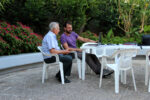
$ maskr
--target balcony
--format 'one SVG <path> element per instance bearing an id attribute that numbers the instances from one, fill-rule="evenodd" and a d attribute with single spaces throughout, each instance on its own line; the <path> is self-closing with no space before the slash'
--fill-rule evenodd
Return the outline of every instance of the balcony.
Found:
<path id="1" fill-rule="evenodd" d="M 87 73 L 86 75 L 86 79 L 83 81 L 79 79 L 78 78 L 76 64 L 73 64 L 72 74 L 70 78 L 71 82 L 71 83 L 63 85 L 58 82 L 55 78 L 55 75 L 58 70 L 57 67 L 53 66 L 53 67 L 49 69 L 49 76 L 48 80 L 46 80 L 44 84 L 41 83 L 42 71 L 42 63 L 38 63 L 27 65 L 25 65 L 14 68 L 2 70 L 0 72 L 1 73 L 0 80 L 0 100 L 128 100 L 149 100 L 150 96 L 148 92 L 148 87 L 144 85 L 145 67 L 145 61 L 144 57 L 138 57 L 134 60 L 133 64 L 135 73 L 135 78 L 137 86 L 137 92 L 134 91 L 134 89 L 132 81 L 132 77 L 130 73 L 126 75 L 128 75 L 127 79 L 127 83 L 128 84 L 124 85 L 120 83 L 120 90 L 119 94 L 115 94 L 114 87 L 114 83 L 113 74 L 110 78 L 103 79 L 102 89 L 98 87 L 99 83 L 99 76 L 98 76 L 93 73 Z"/>

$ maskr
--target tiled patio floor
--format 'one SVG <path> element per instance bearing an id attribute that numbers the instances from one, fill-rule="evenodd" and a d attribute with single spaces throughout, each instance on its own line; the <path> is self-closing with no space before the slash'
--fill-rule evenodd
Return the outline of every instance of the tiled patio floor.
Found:
<path id="1" fill-rule="evenodd" d="M 86 75 L 86 79 L 83 81 L 79 79 L 78 78 L 76 64 L 73 65 L 72 76 L 71 75 L 70 79 L 72 82 L 68 84 L 62 85 L 55 79 L 55 73 L 56 73 L 58 69 L 54 67 L 49 69 L 49 77 L 44 84 L 41 83 L 42 67 L 42 63 L 27 65 L 29 67 L 36 66 L 36 68 L 33 68 L 15 72 L 10 73 L 6 74 L 0 76 L 0 100 L 150 100 L 150 93 L 146 92 L 148 87 L 144 85 L 144 77 L 145 73 L 144 69 L 145 63 L 144 59 L 141 58 L 139 59 L 134 60 L 133 65 L 134 65 L 135 77 L 138 91 L 136 93 L 134 90 L 132 79 L 130 71 L 127 73 L 127 83 L 128 84 L 124 85 L 120 82 L 120 92 L 119 94 L 115 94 L 114 89 L 114 84 L 113 75 L 107 79 L 103 79 L 102 89 L 98 87 L 99 82 L 99 78 L 97 75 L 88 73 Z"/>

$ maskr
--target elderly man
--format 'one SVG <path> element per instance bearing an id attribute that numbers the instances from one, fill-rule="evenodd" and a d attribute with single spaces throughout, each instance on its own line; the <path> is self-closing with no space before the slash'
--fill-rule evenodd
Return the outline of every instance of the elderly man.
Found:
<path id="1" fill-rule="evenodd" d="M 97 42 L 92 40 L 91 40 L 87 38 L 84 38 L 80 36 L 76 33 L 72 31 L 72 23 L 68 21 L 68 23 L 67 21 L 64 25 L 64 31 L 65 31 L 61 36 L 61 43 L 66 50 L 75 51 L 79 52 L 78 53 L 78 56 L 81 60 L 82 58 L 82 52 L 81 52 L 82 50 L 78 48 L 77 49 L 76 42 L 77 40 L 85 42 Z M 97 57 L 96 56 L 96 55 L 88 53 L 86 53 L 86 62 L 89 66 L 96 74 L 100 74 L 101 65 Z M 105 77 L 112 74 L 114 72 L 106 69 L 104 69 L 103 72 L 103 77 Z M 73 54 L 72 57 L 74 56 Z"/>
<path id="2" fill-rule="evenodd" d="M 58 46 L 58 42 L 56 38 L 56 34 L 57 36 L 60 30 L 59 29 L 59 24 L 56 22 L 51 22 L 49 25 L 50 31 L 45 35 L 43 40 L 42 43 L 42 48 L 45 53 L 50 54 L 58 54 L 59 56 L 60 61 L 64 64 L 63 65 L 65 83 L 70 83 L 70 80 L 67 79 L 66 76 L 70 76 L 72 65 L 72 57 L 69 55 L 66 54 L 70 53 L 67 49 L 65 50 L 60 50 L 60 47 Z M 56 59 L 53 55 L 52 57 L 44 56 L 44 61 L 47 63 L 51 63 L 56 61 Z M 59 79 L 57 80 L 61 82 L 60 71 L 56 74 L 56 78 Z"/>

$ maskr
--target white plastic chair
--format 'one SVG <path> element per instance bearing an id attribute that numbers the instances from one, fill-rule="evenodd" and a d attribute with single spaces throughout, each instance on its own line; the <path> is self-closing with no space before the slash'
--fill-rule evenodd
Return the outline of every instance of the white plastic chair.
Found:
<path id="1" fill-rule="evenodd" d="M 146 62 L 145 75 L 145 85 L 147 85 L 148 83 L 149 70 L 150 62 L 150 57 L 149 59 L 150 54 L 150 50 L 146 52 Z M 148 91 L 149 93 L 150 91 L 150 78 L 149 80 Z"/>
<path id="2" fill-rule="evenodd" d="M 77 53 L 76 51 L 72 51 L 69 53 L 73 53 L 75 56 L 74 60 L 73 58 L 73 63 L 77 63 L 78 71 L 79 79 L 81 79 L 81 60 L 78 58 Z M 61 44 L 61 48 L 64 49 L 62 45 Z"/>
<path id="3" fill-rule="evenodd" d="M 38 48 L 44 57 L 45 56 L 51 56 L 49 57 L 54 56 L 56 57 L 56 62 L 52 63 L 50 63 L 48 64 L 43 61 L 43 68 L 42 79 L 42 83 L 44 83 L 44 80 L 48 78 L 48 67 L 51 66 L 56 65 L 54 64 L 59 64 L 59 66 L 61 77 L 61 81 L 63 85 L 64 83 L 64 75 L 63 68 L 63 64 L 64 63 L 60 62 L 59 57 L 57 54 L 47 54 L 42 51 L 42 47 L 40 46 L 38 46 Z"/>
<path id="4" fill-rule="evenodd" d="M 79 79 L 81 79 L 81 60 L 78 58 L 77 53 L 76 51 L 72 51 L 69 53 L 74 53 L 75 57 L 73 60 L 73 63 L 77 63 L 78 71 Z M 64 49 L 62 45 L 61 44 L 61 48 Z"/>
<path id="5" fill-rule="evenodd" d="M 84 48 L 84 46 L 91 45 L 91 44 L 95 45 L 96 44 L 97 45 L 99 43 L 85 42 L 87 43 L 83 43 L 81 47 L 80 47 L 83 51 L 84 49 L 81 48 Z M 96 50 L 97 49 L 91 49 L 93 50 L 87 49 L 84 50 L 86 51 L 84 52 L 89 53 L 96 54 Z M 87 63 L 86 66 L 87 72 L 88 72 L 92 73 L 93 71 L 89 68 L 91 67 L 87 67 L 88 65 Z M 96 55 L 96 56 L 97 56 L 98 55 Z M 98 56 L 98 58 L 99 58 L 99 57 Z"/>
<path id="6" fill-rule="evenodd" d="M 146 60 L 145 73 L 145 84 L 147 87 L 148 84 L 148 80 L 149 72 L 148 68 L 149 69 L 148 67 L 150 66 L 150 59 L 149 58 L 150 54 L 150 50 L 146 52 Z"/>
<path id="7" fill-rule="evenodd" d="M 103 56 L 103 54 L 102 55 L 97 54 L 96 49 L 92 49 L 92 50 L 88 49 L 85 50 L 86 53 L 92 53 L 92 54 L 95 54 L 100 61 L 102 65 L 104 65 L 105 66 L 106 63 L 107 63 L 107 59 Z M 87 42 L 87 43 L 82 44 L 82 46 L 80 48 L 84 48 L 84 46 L 92 45 L 93 44 L 93 45 L 97 45 L 98 43 Z M 91 69 L 88 69 L 89 67 L 87 67 L 87 70 L 90 70 L 90 72 L 92 73 L 92 70 Z M 104 57 L 102 58 L 102 56 Z M 102 59 L 100 59 L 101 57 Z M 86 66 L 88 66 L 87 64 Z M 84 49 L 83 50 L 84 50 Z M 103 59 L 103 60 L 102 60 Z"/>
<path id="8" fill-rule="evenodd" d="M 115 93 L 119 93 L 119 72 L 122 71 L 126 71 L 130 69 L 131 69 L 132 73 L 133 82 L 135 91 L 137 91 L 135 80 L 134 76 L 134 72 L 132 66 L 132 58 L 135 57 L 138 51 L 137 49 L 127 49 L 123 50 L 118 50 L 114 53 L 113 54 L 111 58 L 115 58 L 115 63 L 113 64 L 106 64 L 107 67 L 112 69 L 113 71 L 114 69 L 114 73 L 115 77 L 114 75 L 115 81 Z M 102 72 L 100 76 L 100 80 L 99 87 L 101 87 L 102 76 L 103 72 L 103 66 L 101 69 L 101 73 Z"/>
<path id="9" fill-rule="evenodd" d="M 83 43 L 81 47 L 80 46 L 81 49 L 85 46 L 93 44 L 93 45 L 96 44 L 97 45 L 99 43 L 86 42 L 88 43 Z M 96 50 L 90 51 L 90 49 L 89 49 L 84 50 L 88 53 L 91 53 L 96 54 Z"/>
<path id="10" fill-rule="evenodd" d="M 78 71 L 79 79 L 81 79 L 81 60 L 78 58 L 77 53 L 76 51 L 71 51 L 71 53 L 74 53 L 75 57 L 75 59 L 73 59 L 73 63 L 77 63 Z"/>

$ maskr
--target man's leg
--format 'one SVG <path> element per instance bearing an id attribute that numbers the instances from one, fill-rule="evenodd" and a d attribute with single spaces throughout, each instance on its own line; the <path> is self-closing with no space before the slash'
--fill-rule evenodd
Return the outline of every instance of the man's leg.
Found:
<path id="1" fill-rule="evenodd" d="M 73 58 L 71 59 L 75 59 L 75 57 L 74 53 L 69 53 L 68 55 L 69 55 Z"/>
<path id="2" fill-rule="evenodd" d="M 72 65 L 72 57 L 69 55 L 59 55 L 59 58 L 62 63 L 63 63 L 64 75 L 65 76 L 70 76 Z"/>
<path id="3" fill-rule="evenodd" d="M 56 62 L 56 58 L 57 57 L 53 56 L 50 58 L 44 59 L 45 63 L 52 63 Z"/>
<path id="4" fill-rule="evenodd" d="M 100 74 L 100 71 L 101 65 L 97 57 L 93 54 L 91 54 L 87 53 L 86 56 L 86 61 L 89 66 L 96 74 Z"/>
<path id="5" fill-rule="evenodd" d="M 69 55 L 59 55 L 59 58 L 60 60 L 63 64 L 64 75 L 65 83 L 69 83 L 72 82 L 65 77 L 66 76 L 70 76 L 71 72 L 72 64 L 72 57 Z M 56 74 L 60 76 L 60 73 L 58 73 Z M 60 78 L 57 79 L 60 81 Z"/>
<path id="6" fill-rule="evenodd" d="M 90 53 L 91 59 L 93 59 L 94 64 L 95 62 L 96 68 L 95 66 L 96 72 L 96 74 L 100 74 L 101 66 L 101 64 L 99 60 L 96 56 L 97 55 L 91 54 Z"/>
<path id="7" fill-rule="evenodd" d="M 86 62 L 89 66 L 96 74 L 100 74 L 101 65 L 97 57 L 96 56 L 96 55 L 88 53 L 86 53 Z M 114 72 L 112 70 L 104 69 L 103 72 L 103 77 L 107 77 L 107 76 L 112 74 Z M 82 54 L 80 51 L 78 54 L 78 56 L 82 61 Z"/>
<path id="8" fill-rule="evenodd" d="M 72 57 L 68 55 L 59 55 L 59 58 L 60 60 L 63 64 L 64 76 L 70 76 L 72 65 Z M 43 60 L 47 63 L 51 63 L 56 62 L 56 57 L 53 56 L 53 57 L 45 59 Z M 56 76 L 61 83 L 60 71 L 56 74 Z M 65 79 L 65 83 L 70 83 L 70 81 L 64 77 Z"/>
<path id="9" fill-rule="evenodd" d="M 96 55 L 93 54 L 88 54 L 89 58 L 88 60 L 91 60 L 91 62 L 90 61 L 86 61 L 89 62 L 89 64 L 95 63 L 95 66 L 91 66 L 93 68 L 93 70 L 96 74 L 100 74 L 100 70 L 101 70 L 101 65 L 97 57 L 96 57 Z M 113 70 L 103 69 L 103 77 L 106 77 L 110 75 L 114 72 Z M 92 59 L 92 60 L 91 59 Z M 95 71 L 94 70 L 95 70 Z"/>
<path id="10" fill-rule="evenodd" d="M 52 63 L 56 62 L 56 58 L 57 57 L 53 56 L 50 58 L 44 59 L 45 63 Z M 57 78 L 60 78 L 60 71 L 58 71 L 58 73 L 56 75 Z"/>
<path id="11" fill-rule="evenodd" d="M 101 65 L 97 57 L 93 54 L 86 53 L 86 62 L 93 71 L 97 74 L 101 73 L 100 72 Z M 82 53 L 80 52 L 78 52 L 78 56 L 82 61 Z"/>

